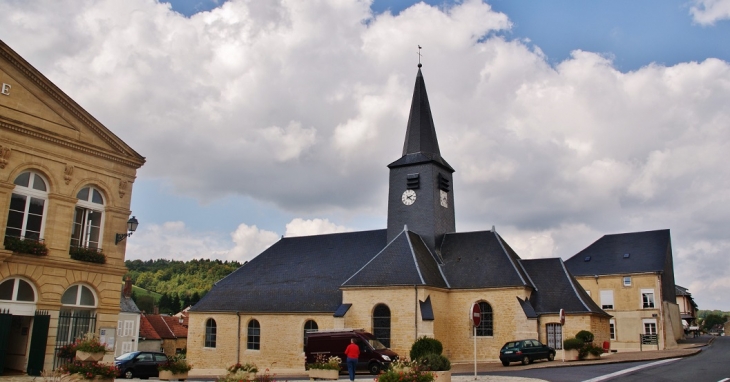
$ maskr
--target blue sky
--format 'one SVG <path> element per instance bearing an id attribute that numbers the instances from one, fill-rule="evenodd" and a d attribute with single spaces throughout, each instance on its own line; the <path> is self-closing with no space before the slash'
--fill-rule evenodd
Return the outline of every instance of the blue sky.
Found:
<path id="1" fill-rule="evenodd" d="M 0 38 L 146 159 L 133 186 L 132 211 L 141 224 L 127 243 L 127 258 L 211 258 L 249 260 L 284 235 L 289 236 L 385 228 L 388 164 L 400 156 L 417 63 L 417 45 L 423 46 L 423 72 L 443 155 L 456 170 L 454 184 L 457 231 L 489 230 L 493 224 L 522 258 L 570 257 L 605 234 L 671 228 L 677 284 L 688 288 L 702 308 L 730 310 L 730 301 L 722 297 L 729 286 L 730 170 L 725 162 L 730 146 L 730 0 L 564 1 L 536 2 L 509 0 L 416 3 L 411 1 L 227 1 L 177 0 L 162 4 L 154 0 L 36 1 L 13 0 L 0 3 Z"/>

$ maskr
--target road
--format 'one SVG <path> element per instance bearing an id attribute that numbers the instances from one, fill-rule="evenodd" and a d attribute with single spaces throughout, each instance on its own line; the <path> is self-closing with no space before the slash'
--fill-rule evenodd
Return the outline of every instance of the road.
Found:
<path id="1" fill-rule="evenodd" d="M 534 369 L 506 372 L 491 372 L 486 374 L 493 376 L 526 377 L 558 382 L 571 382 L 588 381 L 592 382 L 609 381 L 650 381 L 705 382 L 730 381 L 730 337 L 719 337 L 710 345 L 703 347 L 701 352 L 697 356 L 669 360 L 612 364 Z"/>

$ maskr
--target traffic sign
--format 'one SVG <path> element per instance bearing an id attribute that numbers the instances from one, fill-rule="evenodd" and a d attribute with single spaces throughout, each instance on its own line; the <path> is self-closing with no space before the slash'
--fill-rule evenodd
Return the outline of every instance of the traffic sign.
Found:
<path id="1" fill-rule="evenodd" d="M 560 309 L 559 314 L 560 320 L 560 324 L 563 325 L 565 324 L 565 314 L 563 309 Z"/>
<path id="2" fill-rule="evenodd" d="M 472 306 L 471 311 L 471 319 L 475 327 L 480 325 L 481 319 L 481 310 L 478 303 L 474 303 Z"/>

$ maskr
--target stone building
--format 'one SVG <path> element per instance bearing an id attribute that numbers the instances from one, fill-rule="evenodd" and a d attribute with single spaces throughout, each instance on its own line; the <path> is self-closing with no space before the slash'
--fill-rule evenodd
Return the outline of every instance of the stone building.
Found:
<path id="1" fill-rule="evenodd" d="M 343 328 L 363 328 L 401 355 L 407 357 L 412 343 L 421 336 L 435 337 L 443 343 L 445 353 L 454 363 L 474 360 L 474 339 L 477 343 L 477 358 L 481 361 L 496 360 L 502 345 L 507 341 L 522 338 L 537 338 L 560 348 L 561 329 L 568 338 L 581 330 L 591 330 L 599 341 L 608 340 L 610 316 L 596 305 L 558 259 L 522 260 L 494 228 L 484 231 L 458 233 L 455 228 L 453 169 L 441 155 L 422 73 L 419 64 L 402 156 L 388 166 L 390 172 L 387 227 L 382 230 L 284 238 L 219 282 L 189 311 L 188 356 L 198 372 L 223 373 L 226 367 L 237 362 L 252 362 L 275 371 L 304 370 L 303 339 L 304 331 Z M 472 328 L 470 313 L 473 304 L 479 304 L 482 314 L 480 326 Z M 559 309 L 564 309 L 567 315 L 566 326 L 559 325 Z"/>
<path id="2" fill-rule="evenodd" d="M 55 355 L 57 348 L 88 332 L 100 333 L 109 345 L 108 359 L 113 356 L 113 344 L 120 310 L 121 278 L 127 272 L 124 263 L 126 241 L 116 240 L 126 238 L 133 184 L 138 170 L 146 160 L 115 135 L 3 42 L 0 40 L 0 212 L 0 226 L 5 234 L 0 256 L 0 331 L 0 370 L 19 370 L 34 375 L 57 366 Z"/>
<path id="3" fill-rule="evenodd" d="M 677 340 L 685 337 L 679 307 L 677 303 L 670 230 L 666 229 L 653 231 L 613 234 L 604 236 L 565 262 L 566 266 L 595 301 L 604 310 L 612 315 L 610 326 L 611 349 L 620 351 L 646 349 L 664 349 L 677 347 Z M 656 336 L 657 343 L 650 343 L 653 338 L 645 336 Z"/>

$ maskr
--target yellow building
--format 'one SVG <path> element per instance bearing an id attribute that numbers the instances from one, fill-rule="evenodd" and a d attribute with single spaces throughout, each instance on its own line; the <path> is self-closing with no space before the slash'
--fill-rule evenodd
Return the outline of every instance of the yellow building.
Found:
<path id="1" fill-rule="evenodd" d="M 0 212 L 0 222 L 5 234 L 0 256 L 0 359 L 5 361 L 0 370 L 21 370 L 36 375 L 57 365 L 56 349 L 88 331 L 101 334 L 112 352 L 120 306 L 121 278 L 126 271 L 124 263 L 126 241 L 116 242 L 125 237 L 130 216 L 130 200 L 137 169 L 143 165 L 145 160 L 4 43 L 0 41 Z"/>
<path id="2" fill-rule="evenodd" d="M 676 296 L 670 231 L 666 229 L 653 231 L 616 234 L 604 236 L 565 262 L 566 266 L 595 301 L 604 310 L 613 316 L 610 326 L 611 348 L 618 351 L 652 350 L 673 348 L 677 346 L 677 340 L 685 337 Z"/>
<path id="3" fill-rule="evenodd" d="M 224 374 L 226 367 L 236 363 L 253 362 L 274 372 L 304 371 L 304 333 L 308 330 L 362 328 L 374 334 L 380 341 L 403 357 L 408 357 L 411 344 L 421 336 L 435 337 L 443 343 L 445 355 L 453 362 L 471 362 L 474 358 L 474 342 L 478 361 L 497 360 L 500 348 L 509 340 L 534 338 L 557 348 L 562 348 L 561 336 L 563 329 L 567 338 L 582 330 L 591 330 L 599 343 L 608 339 L 610 316 L 596 305 L 568 272 L 560 259 L 522 260 L 495 230 L 459 233 L 455 228 L 453 169 L 441 155 L 422 73 L 418 70 L 402 157 L 388 166 L 390 173 L 387 229 L 289 238 L 284 238 L 227 277 L 219 281 L 189 312 L 188 357 L 198 373 Z M 480 305 L 481 323 L 474 329 L 470 316 L 473 303 Z M 567 316 L 565 327 L 559 324 L 559 313 L 562 308 Z M 386 365 L 371 364 L 368 368 L 373 372 Z"/>

